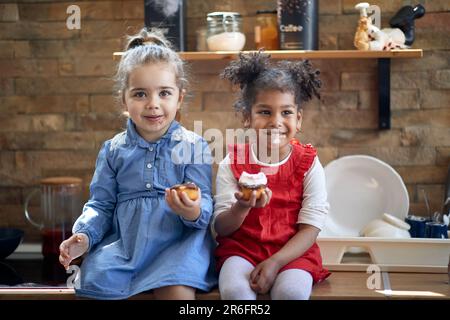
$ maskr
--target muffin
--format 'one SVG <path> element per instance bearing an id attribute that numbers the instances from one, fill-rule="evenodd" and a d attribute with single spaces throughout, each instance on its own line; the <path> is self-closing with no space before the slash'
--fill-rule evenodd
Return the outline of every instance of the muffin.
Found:
<path id="1" fill-rule="evenodd" d="M 180 198 L 182 192 L 186 193 L 190 200 L 194 201 L 198 199 L 199 194 L 199 190 L 195 183 L 191 182 L 187 182 L 187 183 L 175 185 L 171 187 L 171 190 L 175 190 Z"/>
<path id="2" fill-rule="evenodd" d="M 256 196 L 258 200 L 261 197 L 262 193 L 265 189 L 267 184 L 267 179 L 266 175 L 262 172 L 255 174 L 250 174 L 246 172 L 243 172 L 240 177 L 238 183 L 240 190 L 243 194 L 243 200 L 249 201 L 252 192 L 256 190 Z"/>

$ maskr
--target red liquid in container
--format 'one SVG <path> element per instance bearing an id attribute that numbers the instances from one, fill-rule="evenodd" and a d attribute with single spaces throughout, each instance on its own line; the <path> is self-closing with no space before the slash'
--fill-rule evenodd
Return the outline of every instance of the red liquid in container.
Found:
<path id="1" fill-rule="evenodd" d="M 54 255 L 59 256 L 59 247 L 62 242 L 67 239 L 72 235 L 72 231 L 69 229 L 51 229 L 47 228 L 42 230 L 42 241 L 43 239 L 42 254 L 45 256 L 50 256 Z"/>

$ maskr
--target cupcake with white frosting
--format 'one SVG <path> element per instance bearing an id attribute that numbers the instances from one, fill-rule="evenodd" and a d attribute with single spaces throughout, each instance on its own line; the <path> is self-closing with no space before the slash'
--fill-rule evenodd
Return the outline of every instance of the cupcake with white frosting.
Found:
<path id="1" fill-rule="evenodd" d="M 256 199 L 260 198 L 267 185 L 267 179 L 266 175 L 262 172 L 255 174 L 250 174 L 244 171 L 240 176 L 238 184 L 241 191 L 243 195 L 242 199 L 248 201 L 253 191 L 256 191 Z"/>

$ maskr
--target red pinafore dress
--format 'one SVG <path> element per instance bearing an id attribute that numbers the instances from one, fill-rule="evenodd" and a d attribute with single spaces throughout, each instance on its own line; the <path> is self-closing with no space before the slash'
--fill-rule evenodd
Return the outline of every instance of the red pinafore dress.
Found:
<path id="1" fill-rule="evenodd" d="M 303 177 L 312 165 L 317 151 L 310 145 L 304 145 L 297 143 L 292 143 L 292 152 L 287 162 L 273 170 L 274 167 L 266 167 L 249 162 L 249 144 L 239 145 L 230 148 L 231 169 L 237 181 L 243 171 L 254 174 L 261 171 L 265 172 L 268 180 L 268 186 L 272 192 L 271 202 L 265 208 L 252 208 L 237 231 L 226 237 L 218 236 L 216 239 L 218 246 L 215 251 L 217 262 L 217 269 L 221 268 L 226 259 L 232 256 L 239 256 L 256 265 L 270 257 L 282 248 L 298 231 L 298 215 L 302 206 L 303 186 Z M 318 244 L 314 243 L 304 254 L 281 268 L 279 272 L 289 269 L 301 269 L 307 271 L 312 275 L 314 283 L 320 282 L 331 274 L 322 265 L 322 260 Z M 267 169 L 271 170 L 268 175 Z"/>

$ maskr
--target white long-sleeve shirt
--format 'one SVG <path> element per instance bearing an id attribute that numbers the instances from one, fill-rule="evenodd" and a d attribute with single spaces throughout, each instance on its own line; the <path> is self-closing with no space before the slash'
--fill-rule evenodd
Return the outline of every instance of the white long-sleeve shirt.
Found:
<path id="1" fill-rule="evenodd" d="M 304 185 L 302 207 L 299 212 L 297 223 L 309 224 L 322 230 L 325 224 L 325 220 L 329 209 L 329 204 L 327 200 L 327 195 L 325 181 L 325 176 L 323 168 L 317 156 L 316 156 L 311 167 L 304 176 Z M 212 223 L 213 230 L 216 216 L 229 209 L 236 201 L 234 194 L 239 191 L 238 182 L 231 169 L 231 161 L 228 153 L 219 165 L 216 181 L 216 194 L 214 197 L 214 215 Z M 289 160 L 290 154 L 279 163 L 269 164 L 263 163 L 257 159 L 252 148 L 250 154 L 256 163 L 265 166 L 280 166 Z"/>

